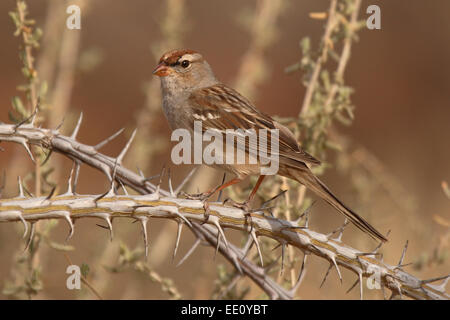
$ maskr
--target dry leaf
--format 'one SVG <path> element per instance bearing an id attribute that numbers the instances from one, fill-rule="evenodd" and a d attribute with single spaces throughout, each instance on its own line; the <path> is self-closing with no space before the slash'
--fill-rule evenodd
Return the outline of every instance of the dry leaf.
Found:
<path id="1" fill-rule="evenodd" d="M 440 225 L 444 226 L 445 227 L 450 227 L 450 221 L 448 221 L 444 218 L 440 216 L 435 214 L 434 216 L 433 214 L 433 220 Z"/>
<path id="2" fill-rule="evenodd" d="M 310 14 L 309 12 L 309 17 L 313 19 L 319 20 L 323 20 L 327 18 L 327 13 L 325 12 L 311 12 Z"/>

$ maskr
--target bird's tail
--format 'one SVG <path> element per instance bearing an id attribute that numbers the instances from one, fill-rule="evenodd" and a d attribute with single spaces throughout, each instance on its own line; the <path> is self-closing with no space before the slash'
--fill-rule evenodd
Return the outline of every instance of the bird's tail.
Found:
<path id="1" fill-rule="evenodd" d="M 316 177 L 314 175 L 310 170 L 305 168 L 306 170 L 302 171 L 294 170 L 289 170 L 289 172 L 296 180 L 304 185 L 326 201 L 332 206 L 345 216 L 356 226 L 365 233 L 369 234 L 372 238 L 382 240 L 380 241 L 386 242 L 387 238 L 384 236 L 360 216 L 353 211 L 344 204 L 329 190 L 327 186 Z"/>

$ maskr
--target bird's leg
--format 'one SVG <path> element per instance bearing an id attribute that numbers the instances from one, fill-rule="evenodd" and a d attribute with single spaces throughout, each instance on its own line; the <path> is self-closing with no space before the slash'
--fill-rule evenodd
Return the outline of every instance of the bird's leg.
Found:
<path id="1" fill-rule="evenodd" d="M 232 201 L 232 205 L 245 211 L 245 213 L 246 221 L 248 217 L 251 223 L 251 217 L 249 211 L 249 206 L 254 198 L 257 192 L 265 177 L 265 175 L 261 175 L 258 179 L 249 196 L 245 202 L 241 203 L 235 202 L 229 198 L 224 201 L 224 204 Z"/>
<path id="2" fill-rule="evenodd" d="M 220 191 L 230 186 L 240 182 L 242 181 L 242 179 L 236 178 L 233 179 L 214 188 L 206 192 L 195 194 L 188 194 L 184 192 L 182 192 L 182 196 L 183 194 L 187 199 L 196 200 L 200 200 L 202 201 L 207 200 L 212 197 L 215 193 Z"/>
<path id="3" fill-rule="evenodd" d="M 190 195 L 190 194 L 183 193 L 186 198 L 189 199 L 200 200 L 204 202 L 205 217 L 203 222 L 202 224 L 206 223 L 208 221 L 209 217 L 209 206 L 206 201 L 207 200 L 212 197 L 215 193 L 220 191 L 234 184 L 238 183 L 242 181 L 242 179 L 236 178 L 233 179 L 216 187 L 209 191 L 204 193 L 194 194 Z"/>

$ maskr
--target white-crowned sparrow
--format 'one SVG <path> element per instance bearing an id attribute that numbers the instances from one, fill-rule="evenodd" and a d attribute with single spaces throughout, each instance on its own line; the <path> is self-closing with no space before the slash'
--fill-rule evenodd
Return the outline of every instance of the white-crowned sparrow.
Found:
<path id="1" fill-rule="evenodd" d="M 194 121 L 202 121 L 203 132 L 210 128 L 224 132 L 228 129 L 279 129 L 279 170 L 277 174 L 296 180 L 317 194 L 350 220 L 359 228 L 373 237 L 384 241 L 388 241 L 383 235 L 362 218 L 341 202 L 310 170 L 308 165 L 317 165 L 321 162 L 302 150 L 295 138 L 289 129 L 278 123 L 269 116 L 256 109 L 249 100 L 217 80 L 210 66 L 200 53 L 190 50 L 184 49 L 167 52 L 163 55 L 153 73 L 160 77 L 163 100 L 163 109 L 172 130 L 181 128 L 193 131 Z M 213 191 L 217 191 L 241 181 L 248 175 L 261 175 L 248 200 L 253 198 L 264 177 L 260 172 L 260 165 L 240 164 L 233 164 L 214 165 L 234 174 L 235 178 Z M 249 147 L 246 143 L 246 149 L 247 155 Z"/>

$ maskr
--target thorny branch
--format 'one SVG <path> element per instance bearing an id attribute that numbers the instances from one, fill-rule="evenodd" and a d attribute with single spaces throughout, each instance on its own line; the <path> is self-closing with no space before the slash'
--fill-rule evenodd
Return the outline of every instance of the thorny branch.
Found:
<path id="1" fill-rule="evenodd" d="M 127 218 L 140 221 L 146 248 L 148 248 L 147 221 L 154 217 L 171 219 L 179 223 L 185 223 L 199 238 L 194 244 L 194 249 L 202 242 L 206 242 L 213 246 L 243 274 L 247 275 L 252 280 L 273 299 L 292 299 L 304 274 L 307 254 L 313 254 L 329 261 L 331 269 L 335 267 L 341 279 L 340 266 L 357 273 L 358 278 L 354 286 L 359 283 L 361 299 L 363 292 L 363 277 L 375 276 L 382 289 L 387 288 L 392 291 L 393 295 L 406 296 L 416 299 L 450 299 L 445 289 L 449 276 L 425 280 L 421 280 L 403 270 L 403 261 L 406 251 L 406 246 L 398 265 L 392 266 L 383 262 L 378 252 L 380 245 L 374 251 L 365 253 L 343 244 L 341 238 L 345 226 L 327 235 L 310 230 L 307 224 L 300 227 L 297 221 L 287 221 L 264 215 L 263 211 L 245 212 L 238 208 L 224 206 L 222 203 L 210 203 L 207 207 L 202 201 L 177 198 L 176 194 L 161 189 L 160 184 L 154 185 L 143 176 L 132 172 L 120 164 L 132 141 L 134 134 L 117 158 L 110 157 L 98 152 L 98 148 L 80 143 L 76 139 L 81 123 L 81 117 L 71 137 L 62 135 L 56 130 L 36 128 L 31 124 L 12 125 L 8 124 L 0 124 L 0 141 L 16 142 L 29 149 L 28 144 L 34 144 L 69 157 L 76 163 L 69 180 L 68 190 L 64 195 L 26 198 L 19 179 L 20 194 L 15 199 L 0 199 L 0 222 L 9 222 L 18 221 L 24 223 L 24 237 L 29 234 L 28 244 L 32 239 L 34 227 L 38 221 L 46 219 L 64 219 L 70 227 L 69 238 L 73 235 L 76 220 L 89 217 L 103 219 L 113 237 L 112 221 L 116 218 Z M 303 251 L 305 255 L 297 284 L 290 290 L 284 289 L 266 274 L 267 270 L 257 266 L 245 257 L 253 243 L 259 248 L 258 236 L 266 236 L 279 242 L 283 252 L 286 245 L 291 245 Z M 85 163 L 104 172 L 111 182 L 111 190 L 101 195 L 77 195 L 75 191 L 80 163 Z M 248 232 L 252 241 L 241 249 L 227 242 L 224 231 L 227 227 Z M 143 195 L 117 195 L 114 180 L 130 187 Z M 439 285 L 430 284 L 440 280 L 445 280 Z"/>

